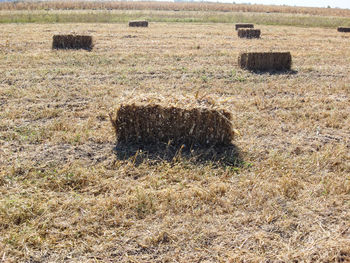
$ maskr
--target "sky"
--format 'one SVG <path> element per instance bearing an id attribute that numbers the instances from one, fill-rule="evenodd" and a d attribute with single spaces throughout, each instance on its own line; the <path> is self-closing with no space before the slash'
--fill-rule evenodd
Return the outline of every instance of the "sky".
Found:
<path id="1" fill-rule="evenodd" d="M 321 7 L 327 7 L 329 6 L 333 8 L 335 7 L 344 8 L 349 8 L 350 10 L 350 0 L 242 0 L 233 0 L 232 2 L 238 3 L 242 3 L 261 4 L 284 5 L 296 6 L 300 6 Z M 227 2 L 231 2 L 226 0 Z"/>

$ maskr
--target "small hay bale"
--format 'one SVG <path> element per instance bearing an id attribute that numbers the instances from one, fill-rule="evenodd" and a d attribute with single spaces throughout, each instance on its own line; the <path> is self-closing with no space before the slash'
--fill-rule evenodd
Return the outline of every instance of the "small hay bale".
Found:
<path id="1" fill-rule="evenodd" d="M 237 30 L 241 28 L 254 28 L 254 24 L 244 23 L 239 23 L 235 24 L 235 29 Z"/>
<path id="2" fill-rule="evenodd" d="M 242 69 L 266 71 L 273 70 L 281 71 L 286 70 L 291 70 L 292 58 L 290 52 L 250 52 L 244 53 L 244 52 L 239 54 L 238 63 Z"/>
<path id="3" fill-rule="evenodd" d="M 148 27 L 148 21 L 129 21 L 129 27 Z"/>
<path id="4" fill-rule="evenodd" d="M 175 145 L 187 144 L 188 145 L 201 145 L 205 146 L 212 145 L 230 145 L 233 138 L 233 134 L 231 120 L 231 114 L 223 110 L 212 109 L 200 107 L 190 108 L 192 107 L 184 108 L 173 106 L 164 106 L 152 103 L 137 105 L 133 103 L 120 105 L 117 110 L 115 118 L 110 115 L 112 123 L 115 129 L 118 143 L 139 143 L 147 145 L 150 144 L 168 143 L 170 142 Z"/>
<path id="5" fill-rule="evenodd" d="M 261 33 L 260 29 L 239 29 L 238 32 L 238 37 L 243 38 L 260 38 Z"/>
<path id="6" fill-rule="evenodd" d="M 93 40 L 92 36 L 84 35 L 77 35 L 72 34 L 68 35 L 54 35 L 53 37 L 52 48 L 55 49 L 79 49 L 92 50 L 93 46 Z"/>
<path id="7" fill-rule="evenodd" d="M 338 27 L 337 30 L 339 32 L 350 32 L 350 27 Z"/>

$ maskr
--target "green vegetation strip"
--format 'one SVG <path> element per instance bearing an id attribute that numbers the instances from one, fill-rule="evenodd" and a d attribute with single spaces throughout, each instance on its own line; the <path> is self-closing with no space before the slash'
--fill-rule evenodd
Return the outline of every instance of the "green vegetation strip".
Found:
<path id="1" fill-rule="evenodd" d="M 274 13 L 253 13 L 231 12 L 210 12 L 188 11 L 168 11 L 146 10 L 139 11 L 127 10 L 115 10 L 111 11 L 107 10 L 55 10 L 49 11 L 42 10 L 38 11 L 0 11 L 0 23 L 125 23 L 130 20 L 139 19 L 144 19 L 153 22 L 174 22 L 197 23 L 235 23 L 239 22 L 248 23 L 253 23 L 265 25 L 303 26 L 308 27 L 327 27 L 350 26 L 350 17 L 330 17 L 306 15 Z"/>

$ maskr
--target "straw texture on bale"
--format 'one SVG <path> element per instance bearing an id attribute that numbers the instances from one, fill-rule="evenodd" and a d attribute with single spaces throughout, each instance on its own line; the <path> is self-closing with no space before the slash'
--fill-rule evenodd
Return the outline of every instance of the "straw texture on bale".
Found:
<path id="1" fill-rule="evenodd" d="M 291 70 L 292 58 L 290 52 L 249 52 L 247 53 L 240 53 L 238 60 L 238 63 L 242 69 L 267 71 L 270 70 L 279 70 L 277 71 L 286 70 Z"/>
<path id="2" fill-rule="evenodd" d="M 254 28 L 254 24 L 242 23 L 237 23 L 239 24 L 235 24 L 235 29 L 237 30 L 241 28 Z"/>
<path id="3" fill-rule="evenodd" d="M 259 30 L 261 29 L 239 29 L 238 32 L 238 36 L 241 38 L 260 38 L 261 31 Z"/>
<path id="4" fill-rule="evenodd" d="M 350 32 L 350 27 L 338 27 L 337 31 L 338 29 L 338 32 Z"/>
<path id="5" fill-rule="evenodd" d="M 148 27 L 148 21 L 129 21 L 129 27 Z"/>
<path id="6" fill-rule="evenodd" d="M 171 143 L 177 145 L 181 144 L 194 145 L 201 145 L 205 146 L 212 145 L 229 145 L 233 139 L 233 134 L 231 120 L 231 114 L 223 110 L 219 110 L 204 108 L 182 108 L 174 106 L 163 106 L 156 104 L 142 104 L 140 105 L 132 104 L 122 105 L 117 109 L 115 118 L 111 117 L 112 123 L 115 129 L 118 143 L 139 143 L 146 144 Z"/>
<path id="7" fill-rule="evenodd" d="M 72 34 L 68 35 L 54 35 L 53 37 L 52 48 L 55 49 L 79 49 L 92 50 L 93 46 L 93 40 L 92 36 L 84 35 L 75 35 Z"/>

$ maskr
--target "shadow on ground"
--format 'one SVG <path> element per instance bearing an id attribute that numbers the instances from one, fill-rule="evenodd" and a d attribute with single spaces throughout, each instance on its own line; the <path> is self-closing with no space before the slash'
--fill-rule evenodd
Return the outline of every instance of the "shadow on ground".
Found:
<path id="1" fill-rule="evenodd" d="M 250 70 L 250 72 L 255 74 L 262 75 L 267 75 L 265 74 L 274 75 L 294 75 L 298 74 L 298 71 L 296 70 Z"/>
<path id="2" fill-rule="evenodd" d="M 243 162 L 242 155 L 238 147 L 233 144 L 229 145 L 205 147 L 197 145 L 188 146 L 184 145 L 170 145 L 166 144 L 160 145 L 151 145 L 131 144 L 117 143 L 114 149 L 114 152 L 118 160 L 132 160 L 135 165 L 137 166 L 144 162 L 155 163 L 166 161 L 171 162 L 186 161 L 197 164 L 201 164 L 210 163 L 217 166 L 233 166 L 237 167 L 241 166 Z"/>

